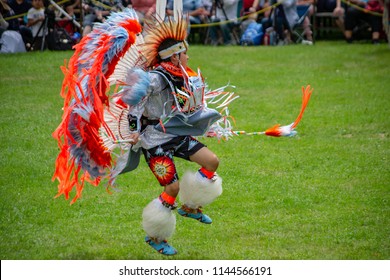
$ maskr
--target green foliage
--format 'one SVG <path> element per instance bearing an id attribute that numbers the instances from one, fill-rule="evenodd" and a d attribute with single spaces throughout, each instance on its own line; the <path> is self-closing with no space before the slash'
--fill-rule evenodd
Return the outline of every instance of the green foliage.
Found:
<path id="1" fill-rule="evenodd" d="M 190 64 L 193 68 L 200 67 L 210 87 L 215 88 L 230 82 L 240 97 L 230 106 L 231 114 L 236 118 L 236 130 L 261 131 L 277 123 L 284 125 L 292 123 L 299 112 L 301 101 L 301 86 L 309 84 L 314 88 L 314 92 L 294 138 L 276 138 L 261 136 L 238 136 L 226 142 L 219 143 L 214 139 L 202 139 L 221 159 L 219 173 L 224 181 L 224 193 L 218 200 L 203 209 L 213 220 L 213 225 L 205 225 L 177 216 L 177 229 L 170 242 L 179 252 L 173 259 L 389 259 L 390 187 L 389 155 L 390 107 L 389 91 L 390 87 L 390 51 L 386 45 L 353 44 L 349 46 L 343 42 L 320 42 L 312 46 L 297 45 L 281 47 L 220 47 L 192 46 L 189 51 Z M 162 191 L 143 160 L 137 170 L 118 178 L 118 191 L 108 194 L 103 183 L 100 187 L 86 186 L 81 199 L 71 206 L 63 197 L 55 198 L 57 182 L 51 181 L 58 149 L 51 135 L 61 120 L 63 101 L 59 94 L 63 77 L 60 67 L 72 52 L 45 52 L 0 56 L 0 138 L 1 164 L 0 195 L 1 199 L 0 248 L 0 259 L 166 259 L 144 244 L 141 217 L 143 208 Z M 179 173 L 197 169 L 192 163 L 177 160 Z"/>

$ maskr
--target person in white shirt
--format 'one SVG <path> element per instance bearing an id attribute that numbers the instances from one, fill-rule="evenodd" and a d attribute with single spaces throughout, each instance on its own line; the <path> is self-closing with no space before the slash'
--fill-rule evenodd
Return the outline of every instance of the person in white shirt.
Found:
<path id="1" fill-rule="evenodd" d="M 27 14 L 27 18 L 28 20 L 27 25 L 30 29 L 32 33 L 33 38 L 35 39 L 34 41 L 34 45 L 32 46 L 32 50 L 39 50 L 41 47 L 42 42 L 44 35 L 45 37 L 48 33 L 46 28 L 44 28 L 45 14 L 45 10 L 43 2 L 43 0 L 32 0 L 32 8 L 30 8 Z"/>
<path id="2" fill-rule="evenodd" d="M 232 29 L 237 19 L 238 11 L 238 6 L 239 0 L 216 0 L 214 6 L 215 4 L 215 14 L 213 18 L 213 22 L 222 22 L 222 24 L 217 26 L 211 26 L 210 29 L 211 45 L 217 45 L 220 43 L 219 32 L 221 32 L 223 44 L 228 45 L 235 44 L 239 43 L 234 41 L 232 34 Z"/>

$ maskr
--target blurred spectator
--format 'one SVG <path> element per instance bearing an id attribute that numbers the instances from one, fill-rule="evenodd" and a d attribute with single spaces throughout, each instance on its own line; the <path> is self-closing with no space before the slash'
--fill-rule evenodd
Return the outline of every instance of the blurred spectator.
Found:
<path id="1" fill-rule="evenodd" d="M 39 50 L 43 47 L 44 48 L 47 46 L 43 45 L 43 38 L 48 34 L 47 29 L 44 24 L 45 22 L 45 8 L 43 2 L 43 0 L 32 0 L 32 8 L 29 9 L 27 15 L 27 27 L 29 27 L 31 31 L 33 39 L 32 43 L 31 50 Z"/>
<path id="2" fill-rule="evenodd" d="M 283 6 L 284 14 L 287 21 L 288 25 L 284 26 L 285 30 L 283 32 L 285 33 L 287 42 L 292 42 L 291 38 L 292 34 L 288 31 L 296 26 L 299 19 L 301 15 L 298 12 L 297 4 L 298 0 L 283 0 L 281 5 Z M 310 19 L 306 16 L 303 22 L 302 26 L 304 30 L 304 35 L 306 38 L 306 43 L 310 44 L 313 41 L 312 34 Z M 290 27 L 288 28 L 285 27 Z"/>
<path id="3" fill-rule="evenodd" d="M 351 0 L 350 2 L 364 9 L 368 10 L 368 12 L 359 9 L 352 6 L 348 6 L 345 15 L 345 38 L 348 43 L 352 43 L 353 39 L 353 31 L 355 27 L 359 24 L 359 21 L 367 22 L 370 26 L 372 34 L 372 44 L 379 44 L 380 33 L 382 29 L 382 18 L 370 12 L 383 13 L 383 3 L 378 0 L 368 0 L 367 2 L 359 0 Z"/>
<path id="4" fill-rule="evenodd" d="M 13 20 L 9 22 L 4 19 L 5 18 L 7 18 L 13 16 L 14 14 L 12 10 L 6 2 L 5 0 L 0 0 L 0 37 L 3 32 L 9 28 L 10 24 L 10 23 L 14 22 L 15 25 L 17 25 L 17 21 L 15 20 Z"/>
<path id="5" fill-rule="evenodd" d="M 83 20 L 83 36 L 85 36 L 91 32 L 93 28 L 93 25 L 97 22 L 104 22 L 106 17 L 109 16 L 112 11 L 116 11 L 121 9 L 122 5 L 122 0 L 102 0 L 98 1 L 86 0 L 82 0 L 82 8 L 85 13 Z"/>
<path id="6" fill-rule="evenodd" d="M 13 11 L 15 15 L 20 16 L 17 18 L 18 24 L 18 28 L 12 30 L 18 30 L 21 26 L 25 26 L 27 24 L 27 20 L 25 17 L 29 9 L 32 7 L 31 2 L 30 2 L 26 0 L 9 0 L 9 2 L 8 2 L 10 7 Z"/>
<path id="7" fill-rule="evenodd" d="M 27 14 L 28 10 L 33 6 L 25 0 L 12 0 L 7 4 L 8 8 L 3 17 L 7 20 L 8 26 L 8 30 L 12 30 L 16 31 L 20 33 L 23 39 L 25 45 L 29 43 L 32 39 L 31 30 L 26 26 L 27 22 Z M 3 4 L 6 3 L 6 0 L 1 0 Z"/>
<path id="8" fill-rule="evenodd" d="M 257 22 L 258 18 L 258 14 L 256 12 L 260 9 L 259 0 L 242 0 L 242 5 L 241 16 L 247 16 L 243 21 L 241 24 L 241 29 L 242 33 L 244 33 L 246 29 L 251 23 L 256 22 Z"/>
<path id="9" fill-rule="evenodd" d="M 207 19 L 210 14 L 210 12 L 205 4 L 202 0 L 183 0 L 183 13 L 184 15 L 188 14 L 189 16 L 189 20 L 191 24 L 200 24 L 208 21 L 207 20 Z M 174 14 L 173 10 L 174 0 L 168 0 L 167 5 L 167 15 L 169 16 L 173 16 Z"/>
<path id="10" fill-rule="evenodd" d="M 130 0 L 122 0 L 121 3 L 121 4 L 123 8 L 130 7 L 131 9 L 132 5 L 132 1 Z"/>
<path id="11" fill-rule="evenodd" d="M 390 45 L 390 8 L 390 0 L 382 0 L 383 2 L 384 7 L 383 16 L 382 23 L 383 21 L 383 27 L 384 31 L 387 36 L 387 41 L 390 48 Z"/>
<path id="12" fill-rule="evenodd" d="M 297 6 L 298 16 L 300 17 L 302 16 L 301 11 L 306 11 L 307 6 L 309 10 L 306 16 L 302 25 L 304 29 L 304 33 L 307 41 L 312 43 L 313 41 L 313 33 L 311 29 L 312 24 L 311 23 L 311 19 L 314 13 L 314 0 L 297 0 Z"/>
<path id="13" fill-rule="evenodd" d="M 147 21 L 151 21 L 156 12 L 156 0 L 132 0 L 131 3 L 132 7 L 136 12 L 141 23 L 143 24 L 145 20 Z"/>
<path id="14" fill-rule="evenodd" d="M 242 10 L 241 14 L 243 15 L 247 15 L 255 12 L 259 10 L 260 8 L 260 0 L 243 0 L 242 3 Z"/>
<path id="15" fill-rule="evenodd" d="M 5 18 L 9 18 L 15 15 L 12 10 L 7 3 L 6 0 L 0 0 L 0 53 L 9 53 L 24 52 L 26 51 L 24 43 L 21 36 L 19 32 L 14 30 L 9 29 L 10 25 L 14 24 L 16 29 L 19 22 L 15 19 L 9 19 L 6 22 Z"/>
<path id="16" fill-rule="evenodd" d="M 341 23 L 338 23 L 340 27 L 342 23 L 342 28 L 344 28 L 344 16 L 345 10 L 341 3 L 341 0 L 336 0 L 336 4 L 333 10 L 333 15 L 338 17 L 338 21 Z M 329 1 L 331 0 L 327 0 Z"/>
<path id="17" fill-rule="evenodd" d="M 215 3 L 216 0 L 202 0 L 202 3 L 204 7 L 207 11 L 211 11 L 212 8 L 214 3 Z"/>
<path id="18" fill-rule="evenodd" d="M 26 52 L 25 45 L 22 38 L 21 34 L 17 31 L 9 29 L 10 23 L 4 19 L 13 16 L 13 11 L 8 5 L 5 0 L 0 0 L 0 53 L 9 53 Z M 15 19 L 16 24 L 18 24 L 17 20 Z M 14 21 L 10 20 L 11 24 Z"/>
<path id="19" fill-rule="evenodd" d="M 280 39 L 288 43 L 292 42 L 291 35 L 290 31 L 289 33 L 289 28 L 294 26 L 298 20 L 299 18 L 297 11 L 296 4 L 296 0 L 289 0 L 281 1 L 277 0 L 283 4 L 281 4 L 282 10 L 277 15 L 277 26 L 276 31 L 277 31 L 279 35 L 279 39 Z"/>
<path id="20" fill-rule="evenodd" d="M 317 0 L 316 6 L 317 8 L 317 12 L 321 13 L 324 12 L 333 12 L 336 6 L 336 4 L 338 0 Z"/>
<path id="21" fill-rule="evenodd" d="M 80 4 L 81 0 L 71 0 L 67 2 L 66 2 L 63 4 L 64 8 L 65 11 L 71 16 L 75 18 L 76 18 L 75 11 L 78 9 L 80 9 Z"/>
<path id="22" fill-rule="evenodd" d="M 267 33 L 271 33 L 276 32 L 277 35 L 275 40 L 271 40 L 270 44 L 274 43 L 274 44 L 278 43 L 280 45 L 288 44 L 292 42 L 292 35 L 290 31 L 295 28 L 298 23 L 299 19 L 303 16 L 303 11 L 306 11 L 307 4 L 297 7 L 298 0 L 277 0 L 282 4 L 275 7 L 272 13 L 268 18 L 266 16 L 262 21 L 263 27 Z M 302 42 L 303 43 L 311 45 L 313 40 L 310 20 L 309 16 L 306 16 L 302 24 L 302 28 L 304 29 L 304 37 L 307 39 Z M 270 4 L 273 4 L 272 0 Z M 314 6 L 313 11 L 314 13 Z"/>
<path id="23" fill-rule="evenodd" d="M 5 0 L 0 0 L 0 53 L 7 53 L 26 52 L 25 45 L 19 32 L 14 30 L 9 29 L 10 23 L 3 18 L 5 18 L 13 16 L 13 12 Z M 19 25 L 16 19 L 12 20 L 8 20 L 12 23 L 13 21 L 15 25 Z"/>
<path id="24" fill-rule="evenodd" d="M 341 3 L 341 0 L 317 0 L 317 5 L 316 3 L 318 13 L 328 12 L 332 12 L 333 16 L 337 17 L 336 22 L 337 25 L 344 34 L 344 16 L 345 10 Z"/>
<path id="25" fill-rule="evenodd" d="M 215 15 L 212 16 L 213 22 L 221 22 L 230 21 L 217 26 L 211 26 L 210 29 L 211 45 L 217 45 L 221 43 L 221 38 L 223 44 L 228 45 L 237 44 L 237 38 L 233 37 L 235 31 L 232 29 L 237 25 L 238 5 L 239 0 L 216 0 L 215 3 Z"/>

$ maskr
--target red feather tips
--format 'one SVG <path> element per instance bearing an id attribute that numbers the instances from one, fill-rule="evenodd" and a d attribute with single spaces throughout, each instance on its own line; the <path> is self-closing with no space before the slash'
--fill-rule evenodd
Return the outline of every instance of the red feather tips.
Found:
<path id="1" fill-rule="evenodd" d="M 295 128 L 299 123 L 302 118 L 304 112 L 306 108 L 310 98 L 313 91 L 313 90 L 310 85 L 307 85 L 306 88 L 302 86 L 302 103 L 300 112 L 296 119 L 292 124 L 284 126 L 281 126 L 278 124 L 270 128 L 265 131 L 265 135 L 269 136 L 278 137 L 284 136 L 286 137 L 290 137 L 296 135 L 297 133 L 295 130 Z"/>
<path id="2" fill-rule="evenodd" d="M 137 21 L 133 19 L 130 19 L 125 21 L 121 23 L 120 22 L 120 26 L 126 29 L 129 35 L 133 37 L 132 40 L 134 40 L 130 43 L 133 44 L 135 41 L 135 36 L 132 34 L 137 34 L 141 32 L 142 30 L 142 28 L 138 21 Z"/>
<path id="3" fill-rule="evenodd" d="M 110 85 L 107 79 L 113 72 L 119 60 L 136 41 L 136 34 L 141 33 L 141 25 L 134 19 L 126 19 L 117 26 L 126 29 L 129 36 L 126 41 L 110 60 L 105 65 L 106 54 L 111 51 L 115 38 L 103 30 L 98 36 L 87 36 L 75 47 L 75 51 L 69 62 L 67 67 L 61 67 L 64 74 L 61 96 L 64 100 L 63 114 L 61 123 L 52 135 L 57 142 L 60 151 L 55 163 L 55 169 L 52 180 L 59 180 L 57 197 L 64 195 L 67 200 L 74 189 L 75 194 L 71 202 L 72 205 L 81 196 L 85 181 L 97 187 L 106 170 L 110 169 L 112 162 L 111 155 L 103 145 L 99 130 L 104 123 L 104 109 L 109 106 L 109 98 L 108 93 Z"/>
<path id="4" fill-rule="evenodd" d="M 280 124 L 278 124 L 270 128 L 265 131 L 265 135 L 270 136 L 278 137 L 282 136 L 281 133 L 280 128 Z"/>

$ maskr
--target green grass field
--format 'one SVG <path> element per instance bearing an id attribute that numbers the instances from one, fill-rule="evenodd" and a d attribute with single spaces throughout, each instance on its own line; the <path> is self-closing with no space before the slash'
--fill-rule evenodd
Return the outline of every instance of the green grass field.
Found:
<path id="1" fill-rule="evenodd" d="M 281 47 L 220 47 L 192 46 L 189 51 L 191 68 L 200 67 L 210 87 L 215 88 L 231 82 L 240 98 L 230 106 L 231 114 L 236 118 L 236 130 L 260 131 L 278 123 L 285 125 L 292 123 L 299 112 L 301 101 L 301 86 L 309 84 L 315 88 L 295 138 L 276 138 L 261 136 L 238 136 L 226 142 L 219 143 L 214 139 L 203 140 L 220 158 L 219 174 L 224 179 L 224 192 L 218 200 L 203 210 L 214 219 L 211 226 L 177 216 L 177 229 L 170 242 L 180 252 L 173 259 L 227 260 L 231 259 L 266 260 L 323 260 L 388 260 L 390 256 L 390 151 L 390 51 L 386 43 L 378 46 L 362 43 L 348 44 L 337 42 L 319 42 L 313 46 L 296 45 Z M 0 150 L 1 156 L 0 197 L 1 201 L 0 259 L 45 260 L 83 259 L 87 260 L 168 259 L 145 245 L 141 221 L 142 210 L 151 200 L 160 194 L 161 189 L 143 160 L 137 170 L 118 178 L 118 192 L 107 194 L 104 184 L 98 187 L 86 186 L 81 199 L 71 206 L 63 197 L 56 198 L 57 184 L 51 181 L 58 149 L 51 135 L 61 119 L 63 101 L 59 95 L 62 79 L 60 67 L 72 52 L 41 52 L 0 56 Z M 194 164 L 177 160 L 179 173 L 197 168 Z"/>

